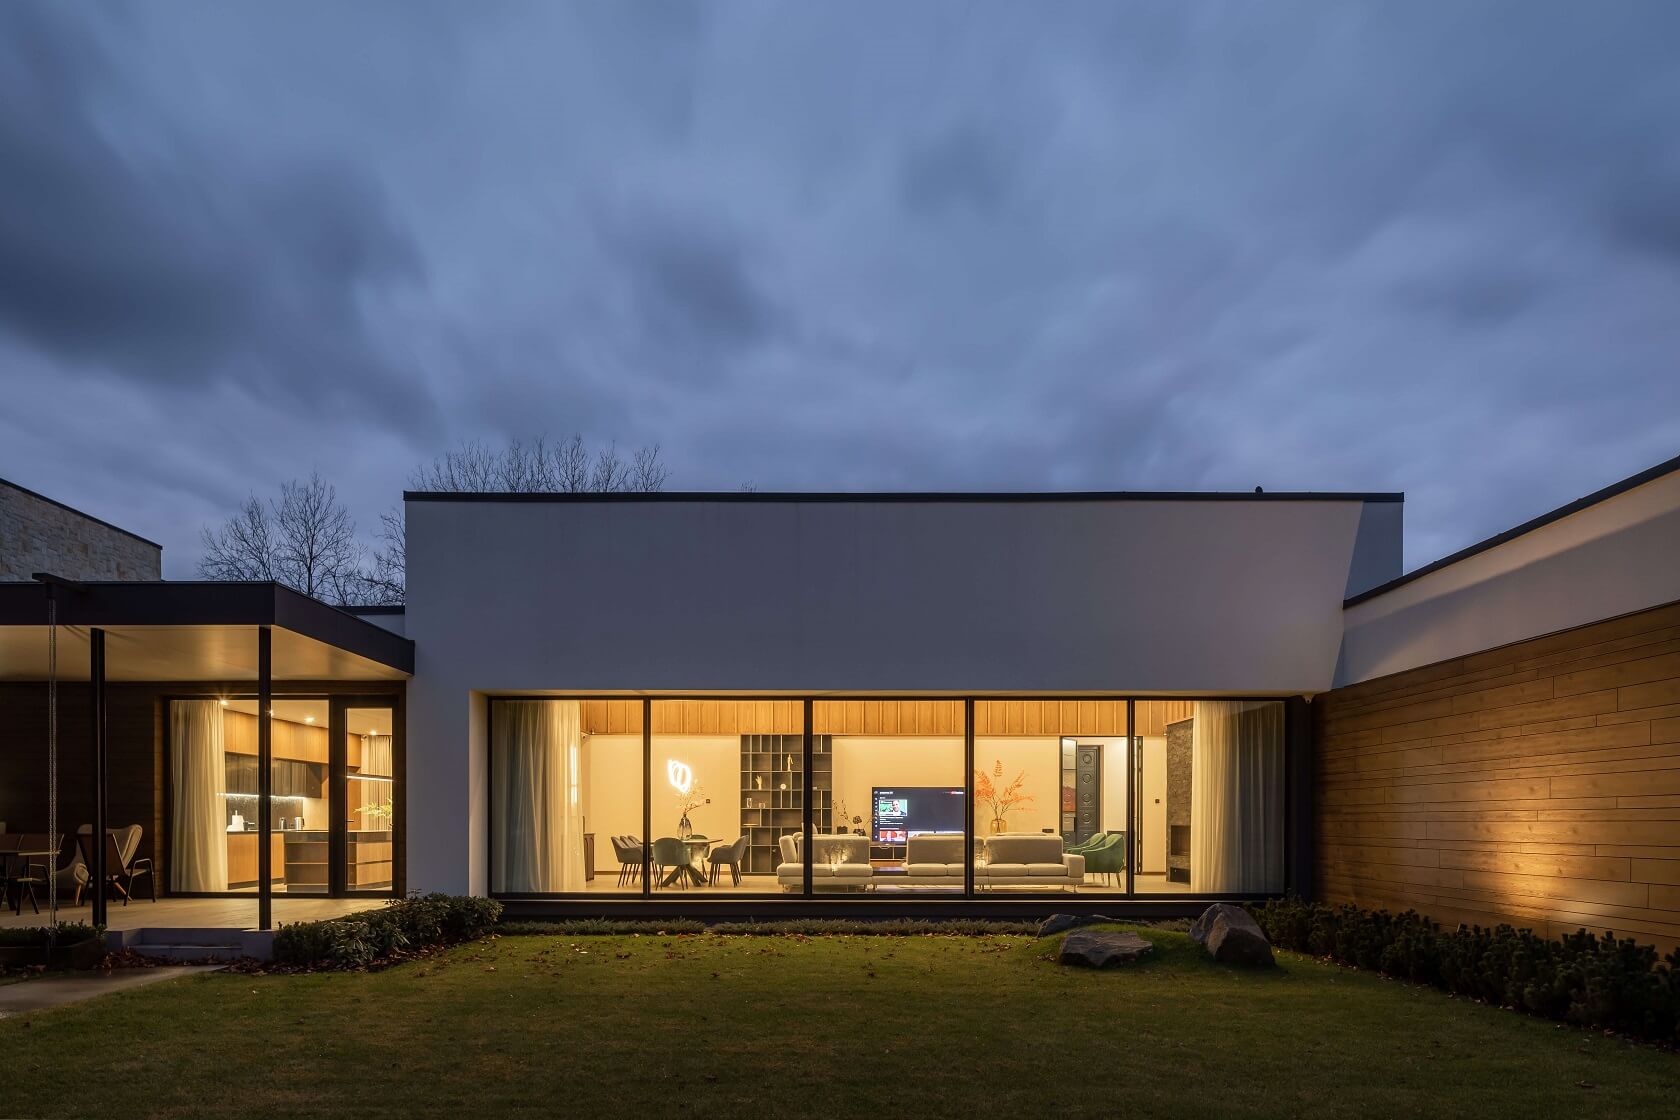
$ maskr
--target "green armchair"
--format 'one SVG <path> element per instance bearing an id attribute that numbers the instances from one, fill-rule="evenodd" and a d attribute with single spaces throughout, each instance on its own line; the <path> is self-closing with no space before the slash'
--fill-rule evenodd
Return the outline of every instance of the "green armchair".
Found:
<path id="1" fill-rule="evenodd" d="M 1084 841 L 1068 846 L 1065 850 L 1070 854 L 1083 854 L 1101 845 L 1109 837 L 1109 833 L 1100 831 L 1091 835 Z"/>
<path id="2" fill-rule="evenodd" d="M 1099 845 L 1083 850 L 1086 875 L 1097 874 L 1107 876 L 1112 886 L 1113 876 L 1124 874 L 1126 867 L 1126 833 L 1113 833 L 1107 835 Z"/>

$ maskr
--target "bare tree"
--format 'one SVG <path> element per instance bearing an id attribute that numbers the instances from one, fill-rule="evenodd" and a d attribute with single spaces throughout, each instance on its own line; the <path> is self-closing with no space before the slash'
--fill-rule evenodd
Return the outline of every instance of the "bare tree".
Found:
<path id="1" fill-rule="evenodd" d="M 364 587 L 363 548 L 357 538 L 355 522 L 338 498 L 334 487 L 315 472 L 306 480 L 284 482 L 279 498 L 265 502 L 252 495 L 224 525 L 202 531 L 204 553 L 198 568 L 203 577 L 218 580 L 275 580 L 309 595 L 342 604 L 357 601 Z"/>
<path id="2" fill-rule="evenodd" d="M 657 492 L 662 490 L 670 474 L 662 461 L 658 443 L 638 448 L 627 461 L 613 442 L 592 453 L 582 436 L 575 434 L 559 444 L 550 444 L 543 436 L 527 441 L 512 438 L 500 451 L 473 439 L 417 468 L 410 479 L 414 489 L 449 492 L 609 492 Z"/>
<path id="3" fill-rule="evenodd" d="M 365 605 L 400 605 L 404 602 L 406 559 L 405 519 L 402 508 L 397 507 L 380 514 L 379 546 L 374 550 L 362 579 L 360 602 Z"/>

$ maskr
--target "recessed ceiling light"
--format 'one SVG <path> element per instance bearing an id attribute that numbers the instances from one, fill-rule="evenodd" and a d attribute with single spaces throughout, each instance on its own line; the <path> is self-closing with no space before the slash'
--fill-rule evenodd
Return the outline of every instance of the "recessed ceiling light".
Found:
<path id="1" fill-rule="evenodd" d="M 305 717 L 305 723 L 313 724 L 315 718 L 313 715 Z"/>

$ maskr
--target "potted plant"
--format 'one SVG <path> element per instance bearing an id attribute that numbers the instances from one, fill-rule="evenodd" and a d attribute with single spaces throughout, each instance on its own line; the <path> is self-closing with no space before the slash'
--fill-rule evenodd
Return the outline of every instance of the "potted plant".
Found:
<path id="1" fill-rule="evenodd" d="M 1023 769 L 1008 785 L 1001 785 L 1004 773 L 1001 761 L 996 759 L 992 775 L 980 770 L 975 771 L 975 799 L 991 811 L 991 831 L 995 834 L 1008 831 L 1008 813 L 1015 808 L 1032 802 L 1035 798 L 1023 792 L 1025 773 Z"/>
<path id="2" fill-rule="evenodd" d="M 98 966 L 104 955 L 104 928 L 77 922 L 59 923 L 55 934 L 51 927 L 0 928 L 0 968 L 13 967 L 43 966 L 49 969 L 90 969 Z"/>

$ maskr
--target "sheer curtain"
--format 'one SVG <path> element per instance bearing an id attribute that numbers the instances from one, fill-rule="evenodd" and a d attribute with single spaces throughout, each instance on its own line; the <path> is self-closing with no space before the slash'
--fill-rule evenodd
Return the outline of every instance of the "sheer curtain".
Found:
<path id="1" fill-rule="evenodd" d="M 1275 702 L 1196 701 L 1192 734 L 1191 823 L 1191 889 L 1198 893 L 1259 894 L 1283 889 L 1283 704 Z"/>
<path id="2" fill-rule="evenodd" d="M 170 857 L 171 886 L 177 891 L 224 891 L 228 890 L 226 781 L 223 710 L 218 700 L 173 701 L 171 707 L 171 770 L 173 806 Z"/>
<path id="3" fill-rule="evenodd" d="M 584 889 L 584 868 L 580 787 L 581 723 L 579 702 L 563 700 L 497 700 L 491 717 L 491 809 L 493 822 L 491 890 L 498 892 L 564 892 Z"/>

